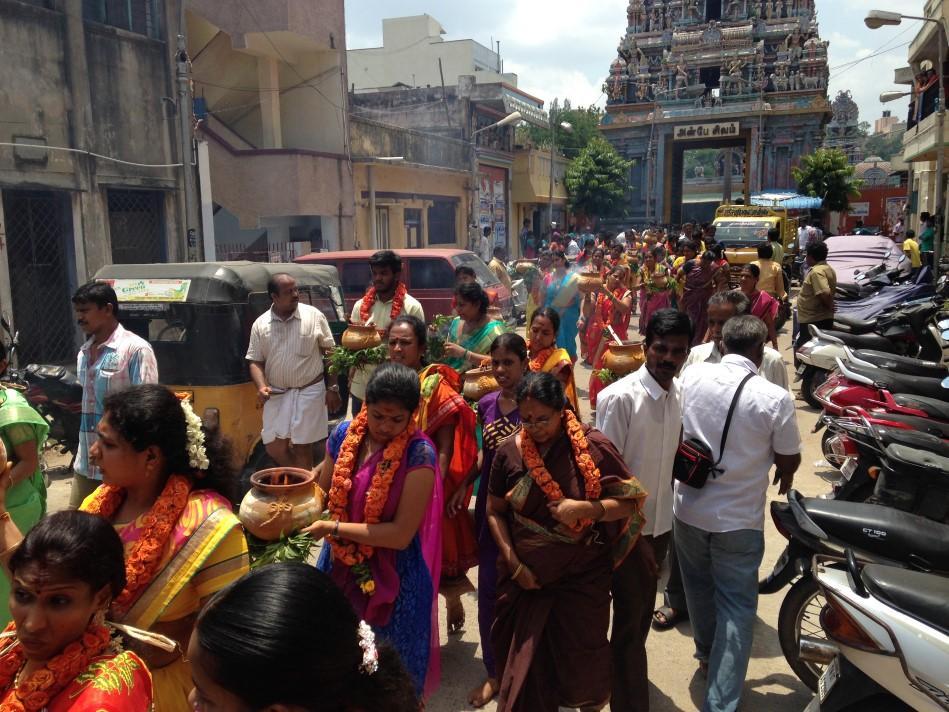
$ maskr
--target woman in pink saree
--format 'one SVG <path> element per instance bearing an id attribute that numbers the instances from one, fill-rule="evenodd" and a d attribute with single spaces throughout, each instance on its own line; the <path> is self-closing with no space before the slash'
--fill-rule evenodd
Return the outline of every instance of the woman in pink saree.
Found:
<path id="1" fill-rule="evenodd" d="M 346 595 L 358 615 L 395 648 L 415 681 L 419 698 L 429 696 L 437 687 L 439 679 L 439 651 L 437 595 L 441 563 L 441 531 L 444 503 L 436 452 L 431 440 L 416 427 L 412 416 L 420 400 L 419 376 L 407 366 L 389 362 L 379 367 L 369 382 L 363 408 L 353 420 L 341 423 L 329 438 L 319 484 L 328 494 L 328 518 L 319 520 L 306 530 L 316 538 L 327 538 L 316 566 L 329 574 Z"/>
<path id="2" fill-rule="evenodd" d="M 775 322 L 781 303 L 769 293 L 758 289 L 758 282 L 760 278 L 760 267 L 756 264 L 752 263 L 743 266 L 740 278 L 740 290 L 749 298 L 750 306 L 750 314 L 761 319 L 768 326 L 769 339 L 773 348 L 778 350 L 778 343 Z"/>

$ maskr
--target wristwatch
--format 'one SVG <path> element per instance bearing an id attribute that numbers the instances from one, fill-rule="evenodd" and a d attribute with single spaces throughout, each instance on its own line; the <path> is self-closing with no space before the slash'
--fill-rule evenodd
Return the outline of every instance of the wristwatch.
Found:
<path id="1" fill-rule="evenodd" d="M 338 394 L 340 391 L 338 384 L 333 384 L 335 385 L 329 386 L 326 390 L 329 392 L 333 392 Z"/>

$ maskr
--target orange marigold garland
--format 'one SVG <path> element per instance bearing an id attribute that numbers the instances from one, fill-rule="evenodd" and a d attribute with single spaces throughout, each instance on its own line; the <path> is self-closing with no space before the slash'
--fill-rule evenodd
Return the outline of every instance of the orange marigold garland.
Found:
<path id="1" fill-rule="evenodd" d="M 573 412 L 568 410 L 564 414 L 564 425 L 572 447 L 575 462 L 584 479 L 585 498 L 589 501 L 598 500 L 601 495 L 600 472 L 589 453 L 589 444 L 580 424 Z M 522 458 L 528 469 L 528 474 L 551 502 L 556 502 L 564 499 L 564 494 L 560 486 L 552 477 L 527 430 L 521 430 L 521 444 Z M 593 519 L 580 519 L 573 530 L 580 531 L 595 523 Z"/>
<path id="2" fill-rule="evenodd" d="M 122 592 L 112 603 L 111 610 L 114 616 L 119 619 L 131 608 L 141 592 L 152 580 L 158 569 L 161 559 L 175 526 L 187 504 L 192 485 L 190 478 L 179 475 L 171 475 L 161 493 L 147 514 L 142 517 L 141 536 L 133 543 L 126 559 L 126 585 Z M 124 489 L 109 485 L 103 485 L 94 494 L 85 511 L 111 519 L 123 501 Z"/>
<path id="3" fill-rule="evenodd" d="M 392 306 L 390 312 L 390 319 L 394 321 L 402 312 L 407 291 L 404 283 L 400 281 L 393 296 Z M 370 317 L 372 308 L 376 300 L 376 291 L 374 287 L 370 287 L 366 292 L 362 300 L 360 307 L 360 318 L 363 324 L 367 323 Z"/>
<path id="4" fill-rule="evenodd" d="M 529 359 L 529 369 L 533 372 L 540 372 L 547 360 L 555 350 L 555 346 L 553 346 L 540 350 L 535 357 Z M 528 351 L 530 351 L 530 345 L 528 342 Z"/>
<path id="5" fill-rule="evenodd" d="M 24 679 L 18 682 L 16 678 L 26 662 L 26 653 L 15 639 L 0 652 L 0 712 L 38 712 L 46 708 L 55 697 L 59 694 L 81 673 L 88 667 L 91 661 L 103 653 L 110 646 L 111 636 L 109 628 L 92 622 L 79 639 L 66 646 L 63 651 Z M 4 633 L 15 633 L 15 624 L 11 622 L 5 627 Z"/>
<path id="6" fill-rule="evenodd" d="M 349 521 L 348 504 L 359 448 L 367 430 L 368 415 L 365 406 L 351 422 L 335 463 L 328 498 L 328 508 L 331 519 L 344 523 Z M 388 498 L 390 488 L 409 441 L 416 429 L 414 418 L 405 430 L 387 445 L 372 477 L 364 508 L 364 523 L 371 524 L 379 522 Z M 368 562 L 375 550 L 371 545 L 360 544 L 337 537 L 330 537 L 334 557 L 349 566 L 361 590 L 371 597 L 375 591 L 375 585 Z"/>

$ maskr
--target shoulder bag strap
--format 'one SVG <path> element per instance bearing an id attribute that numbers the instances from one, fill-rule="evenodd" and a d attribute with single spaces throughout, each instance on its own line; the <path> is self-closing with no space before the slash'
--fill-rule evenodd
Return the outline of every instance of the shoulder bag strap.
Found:
<path id="1" fill-rule="evenodd" d="M 745 385 L 750 379 L 757 374 L 749 373 L 743 379 L 740 383 L 736 391 L 729 408 L 723 430 L 720 447 L 719 457 L 715 464 L 716 468 L 720 464 L 723 457 L 726 442 L 731 420 L 742 391 Z"/>

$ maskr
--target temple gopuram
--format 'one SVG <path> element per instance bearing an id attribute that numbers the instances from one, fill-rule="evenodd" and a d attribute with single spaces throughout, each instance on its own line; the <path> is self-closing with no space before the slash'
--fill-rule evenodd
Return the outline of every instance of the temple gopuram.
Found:
<path id="1" fill-rule="evenodd" d="M 627 9 L 627 24 L 604 87 L 609 101 L 601 129 L 604 135 L 633 165 L 630 213 L 634 220 L 679 223 L 682 217 L 684 156 L 687 151 L 712 148 L 726 156 L 721 171 L 723 200 L 765 190 L 794 189 L 791 168 L 825 142 L 824 128 L 832 113 L 827 94 L 828 68 L 827 42 L 820 39 L 814 0 L 631 0 Z"/>

